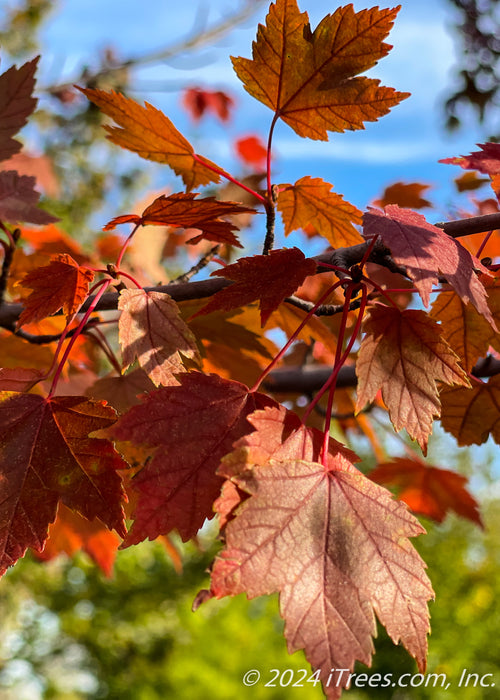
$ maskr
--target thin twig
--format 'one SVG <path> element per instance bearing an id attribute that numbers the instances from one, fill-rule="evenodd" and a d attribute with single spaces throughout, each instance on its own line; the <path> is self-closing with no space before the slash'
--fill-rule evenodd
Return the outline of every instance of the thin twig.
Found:
<path id="1" fill-rule="evenodd" d="M 218 252 L 220 248 L 220 244 L 215 246 L 203 256 L 200 259 L 193 267 L 185 273 L 172 280 L 171 280 L 170 284 L 176 284 L 187 283 L 195 275 L 205 267 L 213 258 Z"/>

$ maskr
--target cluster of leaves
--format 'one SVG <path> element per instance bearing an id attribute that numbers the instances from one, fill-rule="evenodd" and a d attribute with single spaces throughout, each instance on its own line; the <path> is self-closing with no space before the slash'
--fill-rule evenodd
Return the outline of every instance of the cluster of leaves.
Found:
<path id="1" fill-rule="evenodd" d="M 399 460 L 386 455 L 375 434 L 371 412 L 386 412 L 396 432 L 404 428 L 425 454 L 435 418 L 462 444 L 481 443 L 491 434 L 498 441 L 499 292 L 493 231 L 499 220 L 497 213 L 436 226 L 406 206 L 422 207 L 423 186 L 395 186 L 364 215 L 321 179 L 306 175 L 293 184 L 272 182 L 272 140 L 280 118 L 302 138 L 327 140 L 329 132 L 362 129 L 408 96 L 362 75 L 392 48 L 384 42 L 399 8 L 355 11 L 350 4 L 325 17 L 314 31 L 294 0 L 275 0 L 253 43 L 253 59 L 233 58 L 233 66 L 245 89 L 273 112 L 265 153 L 265 187 L 257 176 L 242 182 L 197 152 L 163 112 L 113 91 L 81 87 L 87 98 L 115 123 L 105 126 L 110 142 L 171 168 L 182 180 L 186 191 L 159 195 L 138 213 L 122 213 L 109 222 L 94 254 L 87 254 L 53 224 L 53 217 L 39 209 L 33 180 L 10 170 L 0 174 L 0 225 L 2 229 L 0 419 L 0 569 L 2 573 L 30 548 L 45 558 L 82 547 L 109 573 L 116 549 L 161 537 L 175 558 L 169 535 L 175 529 L 185 542 L 195 537 L 207 518 L 218 516 L 223 547 L 212 566 L 210 589 L 199 593 L 195 607 L 207 600 L 244 592 L 250 597 L 278 592 L 289 652 L 303 648 L 329 698 L 338 697 L 356 660 L 370 665 L 377 617 L 395 643 L 401 642 L 424 671 L 429 627 L 428 601 L 434 595 L 422 560 L 408 539 L 425 532 L 415 513 L 441 521 L 451 509 L 481 525 L 478 508 L 460 475 L 428 463 L 412 450 Z M 20 149 L 14 136 L 32 113 L 35 61 L 2 74 L 0 155 L 5 161 Z M 189 248 L 200 252 L 197 263 L 164 286 L 149 286 L 138 261 L 160 231 L 168 231 L 169 256 Z M 296 248 L 274 247 L 276 209 L 282 217 L 285 235 L 297 230 L 325 239 L 326 252 L 313 258 Z M 500 147 L 486 143 L 478 153 L 450 160 L 464 168 L 487 174 L 495 193 L 499 191 Z M 368 476 L 357 467 L 358 455 L 330 435 L 335 417 L 345 442 L 360 433 L 369 439 L 380 464 Z M 256 214 L 259 206 L 266 219 L 261 255 L 234 257 L 242 246 L 238 228 Z M 239 201 L 215 198 L 193 190 L 228 180 Z M 219 265 L 208 280 L 190 282 L 211 260 Z M 221 110 L 221 98 L 205 92 L 203 108 Z M 280 350 L 268 332 L 279 328 L 288 338 Z M 125 240 L 112 231 L 123 224 L 132 228 Z M 477 178 L 460 179 L 461 188 L 477 187 Z M 260 142 L 246 144 L 255 159 Z M 398 501 L 382 484 L 400 489 Z M 284 397 L 283 374 L 292 382 Z M 308 381 L 321 373 L 320 386 Z M 487 205 L 498 213 L 497 198 Z"/>

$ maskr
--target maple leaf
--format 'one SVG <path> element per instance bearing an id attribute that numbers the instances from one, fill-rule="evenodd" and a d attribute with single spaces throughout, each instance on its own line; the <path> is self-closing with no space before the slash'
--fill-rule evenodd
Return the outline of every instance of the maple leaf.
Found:
<path id="1" fill-rule="evenodd" d="M 7 71 L 0 75 L 0 160 L 5 160 L 21 150 L 22 146 L 20 142 L 12 138 L 26 123 L 29 115 L 34 111 L 37 101 L 32 95 L 35 84 L 34 76 L 39 58 L 37 57 L 19 68 L 12 66 Z"/>
<path id="2" fill-rule="evenodd" d="M 486 301 L 487 296 L 484 287 L 478 279 L 476 271 L 488 272 L 478 259 L 471 255 L 458 241 L 447 235 L 440 229 L 427 222 L 424 216 L 407 209 L 401 209 L 396 205 L 388 205 L 384 212 L 373 209 L 364 214 L 364 236 L 369 237 L 378 235 L 385 245 L 389 248 L 396 263 L 405 267 L 408 274 L 414 283 L 425 305 L 428 306 L 432 286 L 438 282 L 440 272 L 465 303 L 471 302 L 480 314 L 484 315 L 495 330 L 497 330 Z"/>
<path id="3" fill-rule="evenodd" d="M 358 379 L 358 396 L 356 410 L 360 411 L 366 404 L 374 400 L 378 391 L 382 388 L 382 398 L 388 409 L 390 418 L 396 431 L 405 428 L 410 436 L 417 440 L 425 455 L 427 447 L 427 439 L 432 430 L 432 422 L 435 416 L 440 416 L 440 405 L 437 382 L 470 386 L 467 376 L 458 363 L 458 358 L 446 341 L 441 338 L 438 324 L 420 310 L 400 310 L 378 304 L 370 310 L 363 323 L 364 337 L 361 344 L 356 364 L 356 372 Z"/>
<path id="4" fill-rule="evenodd" d="M 349 452 L 334 442 L 325 467 L 313 460 L 321 442 L 321 433 L 300 425 L 300 421 L 280 407 L 257 412 L 248 417 L 258 433 L 247 436 L 254 446 L 247 449 L 246 468 L 235 474 L 231 454 L 223 461 L 222 470 L 229 466 L 229 478 L 250 495 L 239 507 L 225 529 L 225 548 L 216 559 L 211 576 L 211 594 L 217 597 L 245 592 L 249 598 L 278 591 L 289 653 L 303 648 L 309 661 L 325 681 L 332 672 L 332 684 L 324 689 L 330 698 L 338 698 L 347 681 L 346 675 L 341 679 L 333 669 L 352 669 L 356 658 L 369 665 L 373 651 L 372 638 L 376 633 L 375 612 L 395 643 L 401 640 L 421 668 L 425 668 L 426 636 L 429 630 L 427 602 L 433 595 L 422 561 L 407 539 L 424 531 L 416 519 L 384 489 L 373 484 L 355 468 L 349 458 Z M 241 447 L 234 452 L 241 456 Z"/>
<path id="5" fill-rule="evenodd" d="M 319 178 L 313 178 L 305 176 L 292 185 L 288 184 L 280 185 L 277 206 L 283 218 L 286 236 L 293 231 L 311 225 L 323 236 L 327 239 L 334 248 L 351 246 L 363 241 L 362 237 L 355 226 L 362 224 L 362 213 L 354 206 L 344 201 L 342 196 L 330 191 L 331 185 Z"/>
<path id="6" fill-rule="evenodd" d="M 220 276 L 235 282 L 216 293 L 207 305 L 202 308 L 196 315 L 210 313 L 216 310 L 222 310 L 229 311 L 259 300 L 262 327 L 264 326 L 272 312 L 281 304 L 284 299 L 294 293 L 308 275 L 314 274 L 317 265 L 312 259 L 306 258 L 302 252 L 296 248 L 272 250 L 269 255 L 259 255 L 241 258 L 236 262 L 212 273 L 212 275 Z"/>
<path id="7" fill-rule="evenodd" d="M 117 224 L 130 223 L 145 225 L 165 225 L 187 229 L 199 229 L 202 233 L 190 239 L 187 243 L 195 244 L 204 239 L 242 247 L 232 232 L 237 227 L 229 221 L 225 221 L 219 217 L 240 214 L 256 214 L 254 210 L 237 203 L 217 200 L 213 197 L 203 198 L 195 201 L 197 193 L 176 193 L 168 196 L 163 195 L 159 197 L 149 206 L 145 209 L 140 217 L 134 214 L 116 217 L 105 226 L 103 230 L 113 230 Z"/>
<path id="8" fill-rule="evenodd" d="M 83 518 L 77 513 L 59 504 L 56 520 L 49 527 L 48 538 L 42 552 L 33 551 L 36 557 L 44 561 L 48 561 L 63 553 L 71 557 L 80 549 L 87 553 L 90 557 L 101 569 L 107 577 L 111 577 L 117 549 L 120 543 L 119 537 L 113 532 L 104 527 L 98 520 L 90 521 Z"/>
<path id="9" fill-rule="evenodd" d="M 270 6 L 265 26 L 259 25 L 257 39 L 253 44 L 253 59 L 232 58 L 234 70 L 248 92 L 275 112 L 275 117 L 281 117 L 299 136 L 322 140 L 328 140 L 327 131 L 339 132 L 364 128 L 363 122 L 376 120 L 410 94 L 379 86 L 379 80 L 355 76 L 371 68 L 388 53 L 391 47 L 382 42 L 391 29 L 399 8 L 388 10 L 371 9 L 355 13 L 351 4 L 337 9 L 333 15 L 326 15 L 313 33 L 310 26 L 307 13 L 301 13 L 295 0 L 278 0 Z"/>
<path id="10" fill-rule="evenodd" d="M 117 469 L 125 469 L 126 465 L 108 440 L 89 437 L 90 433 L 110 426 L 117 419 L 113 409 L 101 403 L 92 402 L 83 397 L 70 396 L 45 399 L 37 395 L 2 392 L 0 396 L 0 470 L 3 494 L 0 509 L 0 572 L 4 573 L 30 547 L 42 552 L 50 522 L 54 521 L 59 500 L 88 519 L 98 518 L 110 529 L 115 529 L 122 537 L 126 534 L 123 509 L 121 505 L 124 495 Z"/>
<path id="11" fill-rule="evenodd" d="M 374 201 L 374 205 L 383 209 L 386 205 L 395 204 L 402 208 L 416 209 L 420 208 L 431 207 L 432 205 L 430 201 L 423 198 L 422 195 L 426 190 L 430 189 L 429 185 L 417 183 L 409 183 L 397 182 L 392 185 L 385 188 L 382 198 Z"/>
<path id="12" fill-rule="evenodd" d="M 124 413 L 133 405 L 140 403 L 140 396 L 155 389 L 155 386 L 143 369 L 140 367 L 124 374 L 116 375 L 109 375 L 96 380 L 84 393 L 91 398 L 97 400 L 104 400 L 115 409 L 118 414 Z"/>
<path id="13" fill-rule="evenodd" d="M 243 161 L 249 165 L 257 167 L 265 167 L 267 156 L 267 150 L 261 139 L 257 136 L 250 136 L 246 137 L 240 138 L 235 143 L 237 154 Z"/>
<path id="14" fill-rule="evenodd" d="M 483 444 L 491 434 L 496 443 L 500 445 L 500 376 L 497 375 L 484 382 L 478 380 L 474 382 L 471 388 L 453 387 L 443 387 L 440 393 L 440 397 L 442 406 L 441 421 L 443 428 L 454 436 L 460 446 L 476 444 Z"/>
<path id="15" fill-rule="evenodd" d="M 482 315 L 477 312 L 472 306 L 463 304 L 458 295 L 452 291 L 443 291 L 436 298 L 431 309 L 430 316 L 441 322 L 441 334 L 461 359 L 464 367 L 467 371 L 471 371 L 478 359 L 485 356 L 495 334 L 491 326 Z M 495 291 L 497 298 L 500 291 L 500 287 L 494 287 L 485 279 L 485 289 L 491 288 Z M 491 305 L 492 296 L 490 292 L 489 300 Z"/>
<path id="16" fill-rule="evenodd" d="M 57 221 L 57 218 L 38 208 L 37 206 L 40 195 L 34 188 L 35 184 L 35 178 L 30 176 L 20 175 L 15 171 L 10 170 L 0 172 L 0 219 L 10 223 L 27 222 L 41 225 L 51 223 Z"/>
<path id="17" fill-rule="evenodd" d="M 208 112 L 212 112 L 223 122 L 229 121 L 230 115 L 230 110 L 234 105 L 233 99 L 228 95 L 221 91 L 212 91 L 194 87 L 185 90 L 182 97 L 182 103 L 196 123 Z"/>
<path id="18" fill-rule="evenodd" d="M 46 373 L 34 368 L 18 367 L 12 368 L 0 368 L 0 391 L 27 392 L 37 383 L 47 376 Z"/>
<path id="19" fill-rule="evenodd" d="M 212 162 L 195 153 L 191 145 L 174 126 L 172 122 L 159 110 L 148 103 L 143 107 L 133 100 L 113 91 L 107 92 L 99 89 L 77 88 L 105 114 L 114 119 L 118 127 L 103 126 L 108 133 L 107 138 L 121 147 L 133 151 L 143 158 L 157 162 L 168 164 L 176 174 L 181 176 L 188 190 L 200 185 L 205 185 L 211 182 L 219 182 L 222 170 Z"/>
<path id="20" fill-rule="evenodd" d="M 89 283 L 94 279 L 94 274 L 90 269 L 81 266 L 70 256 L 66 254 L 60 254 L 52 257 L 48 265 L 36 268 L 25 276 L 19 284 L 34 291 L 24 300 L 25 307 L 18 321 L 19 326 L 31 322 L 35 322 L 54 314 L 61 309 L 68 319 L 72 317 L 78 310 L 88 295 Z"/>
<path id="21" fill-rule="evenodd" d="M 439 160 L 438 162 L 446 164 L 453 164 L 458 165 L 464 169 L 469 170 L 475 170 L 492 176 L 500 174 L 500 144 L 489 142 L 484 144 L 477 144 L 481 150 L 472 153 L 468 156 L 452 157 Z"/>
<path id="22" fill-rule="evenodd" d="M 466 489 L 467 478 L 455 472 L 429 465 L 417 459 L 397 458 L 392 461 L 378 465 L 369 474 L 370 479 L 381 485 L 395 485 L 398 489 L 398 498 L 406 503 L 413 512 L 430 518 L 438 522 L 442 522 L 449 511 L 453 511 L 463 517 L 471 520 L 482 527 L 482 523 L 477 502 Z"/>
<path id="23" fill-rule="evenodd" d="M 262 394 L 249 394 L 247 387 L 237 382 L 222 379 L 216 375 L 204 375 L 196 372 L 179 375 L 179 386 L 162 387 L 148 395 L 142 404 L 131 408 L 111 430 L 113 438 L 156 448 L 153 458 L 132 480 L 132 488 L 138 493 L 134 522 L 122 546 L 136 544 L 147 538 L 153 539 L 176 528 L 184 542 L 195 536 L 205 519 L 213 517 L 212 505 L 219 493 L 223 479 L 215 473 L 222 457 L 230 451 L 234 442 L 250 429 L 246 416 L 258 408 L 274 402 Z"/>
<path id="24" fill-rule="evenodd" d="M 181 356 L 197 363 L 200 359 L 195 337 L 181 317 L 176 302 L 167 294 L 153 291 L 147 292 L 141 289 L 121 291 L 118 308 L 122 312 L 119 321 L 119 339 L 122 350 L 124 367 L 130 366 L 137 358 L 142 368 L 156 385 L 177 383 L 174 374 L 186 371 Z"/>

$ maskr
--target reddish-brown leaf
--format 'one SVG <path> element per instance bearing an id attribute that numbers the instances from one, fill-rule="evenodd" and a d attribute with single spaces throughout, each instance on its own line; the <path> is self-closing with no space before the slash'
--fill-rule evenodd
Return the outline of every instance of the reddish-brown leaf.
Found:
<path id="1" fill-rule="evenodd" d="M 297 181 L 294 185 L 287 184 L 279 185 L 278 208 L 283 218 L 286 236 L 293 231 L 312 225 L 318 233 L 325 237 L 333 248 L 352 246 L 363 241 L 362 236 L 354 226 L 362 224 L 362 213 L 354 206 L 343 200 L 342 196 L 331 191 L 331 185 L 319 178 L 313 178 L 306 176 Z"/>
<path id="2" fill-rule="evenodd" d="M 89 284 L 94 278 L 93 272 L 87 268 L 80 266 L 67 253 L 53 256 L 48 265 L 37 268 L 24 277 L 19 284 L 34 291 L 24 300 L 25 307 L 19 319 L 19 325 L 38 321 L 62 309 L 66 317 L 71 317 L 79 308 L 88 295 Z"/>
<path id="3" fill-rule="evenodd" d="M 144 107 L 133 100 L 113 91 L 108 92 L 97 89 L 87 89 L 79 88 L 101 111 L 112 118 L 119 127 L 105 126 L 109 140 L 122 147 L 137 153 L 140 157 L 157 162 L 168 164 L 176 174 L 181 176 L 188 190 L 201 185 L 206 185 L 212 182 L 219 182 L 222 170 L 212 162 L 196 154 L 192 146 L 174 126 L 170 120 L 159 110 L 146 102 Z"/>
<path id="4" fill-rule="evenodd" d="M 237 153 L 242 160 L 249 165 L 259 168 L 264 168 L 266 163 L 267 155 L 267 151 L 266 147 L 259 137 L 254 135 L 238 139 L 235 144 Z"/>
<path id="5" fill-rule="evenodd" d="M 469 156 L 465 156 L 446 158 L 439 161 L 441 163 L 458 165 L 466 170 L 475 170 L 492 176 L 500 174 L 500 144 L 489 142 L 484 144 L 477 144 L 481 150 L 470 154 Z"/>
<path id="6" fill-rule="evenodd" d="M 200 310 L 197 315 L 210 313 L 217 310 L 229 311 L 259 300 L 262 326 L 264 326 L 272 312 L 280 305 L 285 298 L 293 294 L 308 275 L 314 274 L 317 265 L 312 259 L 306 258 L 298 248 L 272 250 L 269 255 L 258 255 L 251 257 L 241 258 L 235 263 L 211 274 L 235 281 L 234 283 L 218 292 L 213 296 L 209 303 Z"/>
<path id="7" fill-rule="evenodd" d="M 495 325 L 486 301 L 487 297 L 484 287 L 478 279 L 476 271 L 488 272 L 479 260 L 470 254 L 458 241 L 447 235 L 439 228 L 429 224 L 421 214 L 405 209 L 401 209 L 396 205 L 388 205 L 384 212 L 374 209 L 364 215 L 364 233 L 366 237 L 379 235 L 384 244 L 389 248 L 395 261 L 406 268 L 408 274 L 416 286 L 425 305 L 428 306 L 432 285 L 437 284 L 440 272 L 465 303 L 471 302 L 480 314 L 484 315 L 496 331 Z"/>
<path id="8" fill-rule="evenodd" d="M 0 396 L 0 471 L 2 482 L 2 495 L 0 509 L 0 573 L 4 571 L 26 552 L 27 546 L 42 551 L 50 522 L 54 521 L 59 500 L 89 520 L 98 518 L 110 529 L 114 529 L 122 536 L 126 534 L 122 504 L 124 495 L 117 469 L 123 469 L 127 466 L 115 451 L 111 443 L 105 439 L 88 437 L 93 432 L 111 426 L 117 418 L 113 409 L 101 403 L 92 402 L 83 397 L 70 396 L 45 399 L 37 395 L 2 392 Z"/>
<path id="9" fill-rule="evenodd" d="M 140 403 L 140 396 L 155 389 L 155 386 L 141 367 L 124 374 L 118 375 L 114 374 L 102 377 L 93 383 L 85 392 L 87 396 L 95 400 L 101 400 L 105 401 L 115 409 L 118 414 L 123 414 L 133 405 Z"/>
<path id="10" fill-rule="evenodd" d="M 488 382 L 474 381 L 472 388 L 454 387 L 443 387 L 440 393 L 442 407 L 441 420 L 444 429 L 455 437 L 460 446 L 476 444 L 483 444 L 491 434 L 496 443 L 500 445 L 500 376 L 491 377 Z"/>
<path id="11" fill-rule="evenodd" d="M 117 550 L 121 539 L 113 532 L 104 527 L 98 520 L 90 521 L 83 518 L 77 513 L 59 504 L 56 520 L 49 527 L 48 538 L 41 553 L 34 550 L 34 554 L 43 561 L 48 561 L 62 553 L 72 556 L 81 549 L 88 554 L 95 563 L 99 566 L 106 576 L 111 577 Z"/>
<path id="12" fill-rule="evenodd" d="M 440 415 L 440 405 L 437 382 L 470 386 L 467 376 L 458 363 L 458 358 L 446 341 L 440 336 L 439 325 L 421 310 L 400 310 L 378 304 L 371 308 L 363 326 L 365 334 L 360 347 L 356 364 L 358 383 L 357 412 L 374 400 L 378 391 L 382 388 L 382 397 L 388 409 L 390 418 L 396 431 L 405 428 L 410 436 L 418 441 L 425 454 L 427 446 L 427 439 L 432 430 L 433 417 Z"/>
<path id="13" fill-rule="evenodd" d="M 313 33 L 306 13 L 300 13 L 296 0 L 278 0 L 271 4 L 265 26 L 259 25 L 257 38 L 253 45 L 253 59 L 232 58 L 233 67 L 248 92 L 271 109 L 300 136 L 323 140 L 328 140 L 328 131 L 339 132 L 364 128 L 363 122 L 376 120 L 410 94 L 379 86 L 379 81 L 371 78 L 355 77 L 371 68 L 388 53 L 391 47 L 383 42 L 391 28 L 399 8 L 382 10 L 377 7 L 355 13 L 352 4 L 337 9 L 334 14 L 325 16 Z"/>
<path id="14" fill-rule="evenodd" d="M 0 76 L 0 160 L 5 160 L 22 149 L 21 143 L 12 138 L 26 123 L 28 116 L 34 111 L 37 101 L 32 95 L 35 84 L 34 76 L 39 58 L 38 57 L 18 68 L 14 65 Z"/>
<path id="15" fill-rule="evenodd" d="M 466 172 L 454 179 L 454 182 L 458 192 L 472 191 L 478 189 L 484 185 L 489 183 L 491 181 L 487 178 L 480 178 L 475 170 L 470 172 Z"/>
<path id="16" fill-rule="evenodd" d="M 409 183 L 397 182 L 385 189 L 381 199 L 374 201 L 374 205 L 383 208 L 388 205 L 395 204 L 402 208 L 416 209 L 420 208 L 431 207 L 432 203 L 421 196 L 426 190 L 430 189 L 430 185 L 415 183 Z"/>
<path id="17" fill-rule="evenodd" d="M 272 400 L 260 394 L 249 394 L 246 386 L 216 376 L 190 372 L 179 376 L 180 386 L 163 387 L 149 394 L 142 404 L 134 407 L 112 428 L 113 438 L 156 448 L 153 458 L 132 481 L 132 487 L 137 493 L 135 520 L 123 546 L 136 544 L 147 538 L 153 539 L 176 528 L 185 542 L 193 537 L 206 519 L 213 517 L 213 503 L 219 494 L 223 482 L 216 472 L 222 457 L 231 451 L 234 442 L 251 429 L 245 417 L 257 408 L 272 404 Z"/>
<path id="18" fill-rule="evenodd" d="M 0 368 L 0 391 L 27 392 L 37 383 L 47 376 L 47 374 L 34 368 L 20 367 L 12 368 Z"/>
<path id="19" fill-rule="evenodd" d="M 195 200 L 198 195 L 194 193 L 176 193 L 168 196 L 163 195 L 159 197 L 149 206 L 145 209 L 141 217 L 132 214 L 116 217 L 105 226 L 103 230 L 113 230 L 117 224 L 130 223 L 145 225 L 165 225 L 187 229 L 198 229 L 202 232 L 186 242 L 194 244 L 203 239 L 242 247 L 232 232 L 237 228 L 232 222 L 220 218 L 233 216 L 239 214 L 255 214 L 254 210 L 234 202 L 220 201 L 212 197 Z"/>
<path id="20" fill-rule="evenodd" d="M 197 363 L 200 359 L 194 335 L 180 316 L 179 309 L 175 301 L 168 294 L 151 291 L 147 292 L 141 289 L 121 291 L 118 307 L 121 312 L 119 323 L 119 338 L 122 351 L 124 367 L 130 366 L 137 358 L 140 365 L 154 383 L 168 385 L 178 383 L 174 375 L 185 371 L 181 356 Z"/>
<path id="21" fill-rule="evenodd" d="M 318 453 L 318 432 L 297 426 L 298 419 L 290 419 L 281 408 L 257 412 L 249 418 L 262 436 L 248 436 L 259 445 L 249 449 L 246 467 L 236 475 L 230 470 L 232 481 L 249 494 L 225 529 L 226 546 L 213 566 L 211 593 L 217 597 L 245 592 L 250 598 L 278 591 L 289 652 L 304 648 L 306 656 L 315 669 L 320 669 L 323 682 L 332 674 L 330 686 L 324 688 L 329 698 L 338 698 L 347 681 L 347 674 L 340 678 L 339 669 L 352 669 L 357 658 L 369 665 L 373 651 L 372 638 L 376 632 L 375 613 L 395 643 L 401 641 L 424 670 L 429 627 L 427 602 L 433 595 L 423 562 L 407 539 L 425 531 L 404 505 L 394 500 L 386 490 L 373 484 L 356 469 L 338 443 L 333 444 L 326 467 L 311 458 Z M 232 464 L 230 455 L 223 465 Z M 266 460 L 266 453 L 273 452 L 273 456 Z"/>
<path id="22" fill-rule="evenodd" d="M 0 220 L 11 223 L 25 222 L 42 225 L 52 223 L 59 219 L 38 208 L 38 202 L 41 195 L 35 189 L 35 178 L 30 176 L 20 175 L 14 170 L 0 172 Z"/>
<path id="23" fill-rule="evenodd" d="M 194 121 L 198 122 L 204 115 L 211 112 L 223 122 L 229 121 L 231 108 L 234 106 L 234 100 L 228 95 L 221 91 L 212 91 L 194 87 L 185 90 L 182 97 L 182 103 L 192 117 Z"/>
<path id="24" fill-rule="evenodd" d="M 442 522 L 449 511 L 453 511 L 463 517 L 471 520 L 482 527 L 482 523 L 477 502 L 466 488 L 467 478 L 450 470 L 434 467 L 416 459 L 402 458 L 397 458 L 390 462 L 380 464 L 369 473 L 369 478 L 379 484 L 384 485 L 392 485 L 398 488 L 398 498 L 406 503 L 414 513 L 428 517 L 438 522 Z"/>

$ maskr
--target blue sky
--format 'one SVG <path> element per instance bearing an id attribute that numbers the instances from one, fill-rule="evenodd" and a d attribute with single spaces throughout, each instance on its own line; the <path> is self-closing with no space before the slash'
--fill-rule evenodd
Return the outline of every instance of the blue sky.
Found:
<path id="1" fill-rule="evenodd" d="M 413 94 L 379 122 L 367 123 L 364 131 L 332 134 L 328 143 L 301 139 L 283 123 L 276 131 L 274 181 L 291 182 L 306 174 L 321 177 L 333 184 L 336 190 L 362 209 L 377 197 L 386 185 L 398 180 L 426 182 L 434 187 L 428 195 L 437 204 L 443 219 L 457 200 L 451 182 L 459 172 L 457 168 L 437 163 L 440 158 L 470 152 L 486 135 L 472 123 L 453 137 L 444 132 L 439 100 L 451 84 L 451 70 L 455 59 L 451 28 L 454 17 L 448 0 L 403 0 L 395 26 L 388 40 L 395 48 L 371 72 L 381 83 Z M 226 37 L 217 46 L 155 66 L 144 67 L 136 72 L 137 83 L 142 89 L 133 96 L 140 101 L 146 99 L 164 111 L 202 154 L 229 168 L 233 165 L 228 138 L 258 132 L 265 140 L 271 117 L 271 111 L 246 94 L 233 71 L 228 55 L 251 56 L 251 45 L 258 21 L 264 21 L 269 3 L 256 3 L 259 8 L 252 19 Z M 204 22 L 209 25 L 233 13 L 239 5 L 235 0 L 186 0 L 180 3 L 169 0 L 150 0 L 141 4 L 134 0 L 69 0 L 58 7 L 45 29 L 41 83 L 73 79 L 82 64 L 95 65 L 96 56 L 103 46 L 113 46 L 119 56 L 141 55 L 174 43 Z M 235 118 L 228 127 L 210 119 L 195 128 L 180 106 L 180 86 L 198 85 L 226 90 L 236 99 Z M 298 0 L 301 10 L 306 10 L 314 27 L 323 15 L 334 11 L 341 3 L 322 0 Z M 353 6 L 358 10 L 378 4 L 384 7 L 394 4 L 356 1 Z"/>

